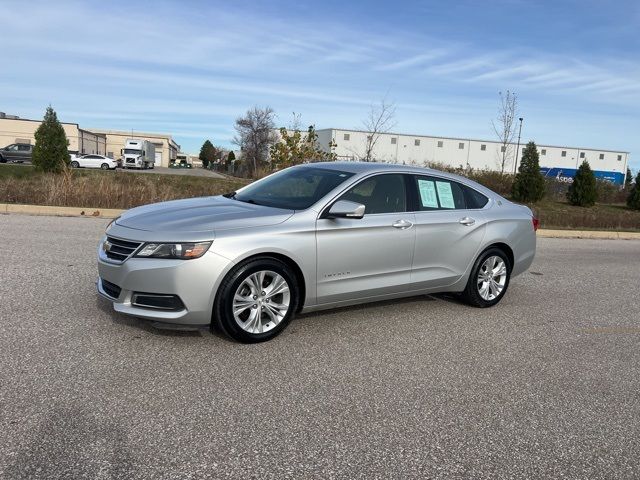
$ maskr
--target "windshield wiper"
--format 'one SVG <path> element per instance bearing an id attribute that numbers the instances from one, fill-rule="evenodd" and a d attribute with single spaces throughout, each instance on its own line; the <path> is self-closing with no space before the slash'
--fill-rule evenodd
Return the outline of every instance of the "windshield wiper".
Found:
<path id="1" fill-rule="evenodd" d="M 226 193 L 222 195 L 223 197 L 233 199 L 242 202 L 257 205 L 261 205 L 263 204 L 259 203 L 252 199 L 240 199 L 235 196 L 237 192 L 233 191 L 233 192 Z"/>

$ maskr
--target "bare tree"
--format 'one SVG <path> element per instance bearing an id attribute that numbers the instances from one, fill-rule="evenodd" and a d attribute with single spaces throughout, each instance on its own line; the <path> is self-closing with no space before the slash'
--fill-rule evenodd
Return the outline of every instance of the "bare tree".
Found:
<path id="1" fill-rule="evenodd" d="M 292 112 L 292 118 L 288 126 L 288 130 L 293 131 L 300 131 L 302 123 L 301 119 L 301 115 L 300 113 Z"/>
<path id="2" fill-rule="evenodd" d="M 516 93 L 508 90 L 505 93 L 499 92 L 500 99 L 497 120 L 492 120 L 492 124 L 494 131 L 500 142 L 501 146 L 501 150 L 499 158 L 501 173 L 504 173 L 509 151 L 516 132 L 516 121 L 518 106 L 517 97 Z"/>
<path id="3" fill-rule="evenodd" d="M 237 133 L 232 142 L 241 147 L 242 153 L 243 163 L 246 167 L 250 176 L 255 176 L 259 168 L 268 162 L 269 148 L 278 141 L 278 136 L 275 130 L 275 122 L 274 124 L 275 112 L 270 107 L 260 108 L 255 106 L 248 110 L 245 116 L 237 118 L 235 128 Z"/>
<path id="4" fill-rule="evenodd" d="M 368 115 L 363 122 L 365 129 L 368 133 L 366 137 L 364 154 L 360 159 L 367 162 L 372 162 L 375 146 L 381 134 L 389 132 L 396 125 L 395 118 L 395 113 L 396 109 L 394 103 L 388 103 L 385 97 L 380 103 L 371 105 Z"/>

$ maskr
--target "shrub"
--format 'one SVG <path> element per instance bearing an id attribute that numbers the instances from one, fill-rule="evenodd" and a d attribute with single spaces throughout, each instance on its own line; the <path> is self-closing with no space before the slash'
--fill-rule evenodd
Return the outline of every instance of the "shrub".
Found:
<path id="1" fill-rule="evenodd" d="M 636 210 L 640 210 L 640 170 L 636 176 L 635 183 L 631 189 L 631 190 L 627 199 L 627 204 L 629 208 Z"/>
<path id="2" fill-rule="evenodd" d="M 545 182 L 544 178 L 540 172 L 538 151 L 535 143 L 531 141 L 526 146 L 523 151 L 522 160 L 513 184 L 512 193 L 513 199 L 517 201 L 528 202 L 536 202 L 541 200 L 545 194 Z"/>
<path id="3" fill-rule="evenodd" d="M 32 160 L 36 169 L 46 172 L 52 172 L 59 173 L 69 164 L 70 160 L 67 146 L 68 144 L 64 130 L 57 118 L 56 113 L 50 105 L 46 111 L 43 121 L 37 129 L 35 133 L 35 143 Z"/>
<path id="4" fill-rule="evenodd" d="M 480 170 L 478 171 L 471 171 L 466 176 L 480 184 L 503 196 L 507 196 L 510 195 L 513 182 L 513 175 L 505 174 L 496 171 Z"/>
<path id="5" fill-rule="evenodd" d="M 568 201 L 573 205 L 585 207 L 589 207 L 594 205 L 597 199 L 597 191 L 596 180 L 588 162 L 585 160 L 580 166 L 574 178 L 573 182 L 568 189 L 567 196 Z"/>
<path id="6" fill-rule="evenodd" d="M 597 198 L 600 203 L 616 204 L 625 203 L 629 192 L 620 186 L 605 180 L 598 180 L 597 178 L 596 183 Z"/>

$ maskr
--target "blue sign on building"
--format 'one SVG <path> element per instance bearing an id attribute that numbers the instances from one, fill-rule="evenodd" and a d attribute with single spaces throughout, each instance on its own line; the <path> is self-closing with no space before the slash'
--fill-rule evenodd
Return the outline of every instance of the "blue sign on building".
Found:
<path id="1" fill-rule="evenodd" d="M 558 168 L 540 167 L 541 173 L 546 177 L 556 178 L 557 180 L 571 183 L 578 169 L 566 168 Z M 624 185 L 624 174 L 620 172 L 604 171 L 593 170 L 596 179 L 608 181 L 615 184 L 620 185 Z"/>

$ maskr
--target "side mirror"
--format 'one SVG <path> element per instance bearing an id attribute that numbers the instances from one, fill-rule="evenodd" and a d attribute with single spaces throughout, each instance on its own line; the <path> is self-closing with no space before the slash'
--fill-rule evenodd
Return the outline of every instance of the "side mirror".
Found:
<path id="1" fill-rule="evenodd" d="M 365 213 L 365 205 L 346 200 L 339 200 L 331 206 L 331 207 L 324 217 L 327 218 L 341 218 L 362 219 Z"/>

